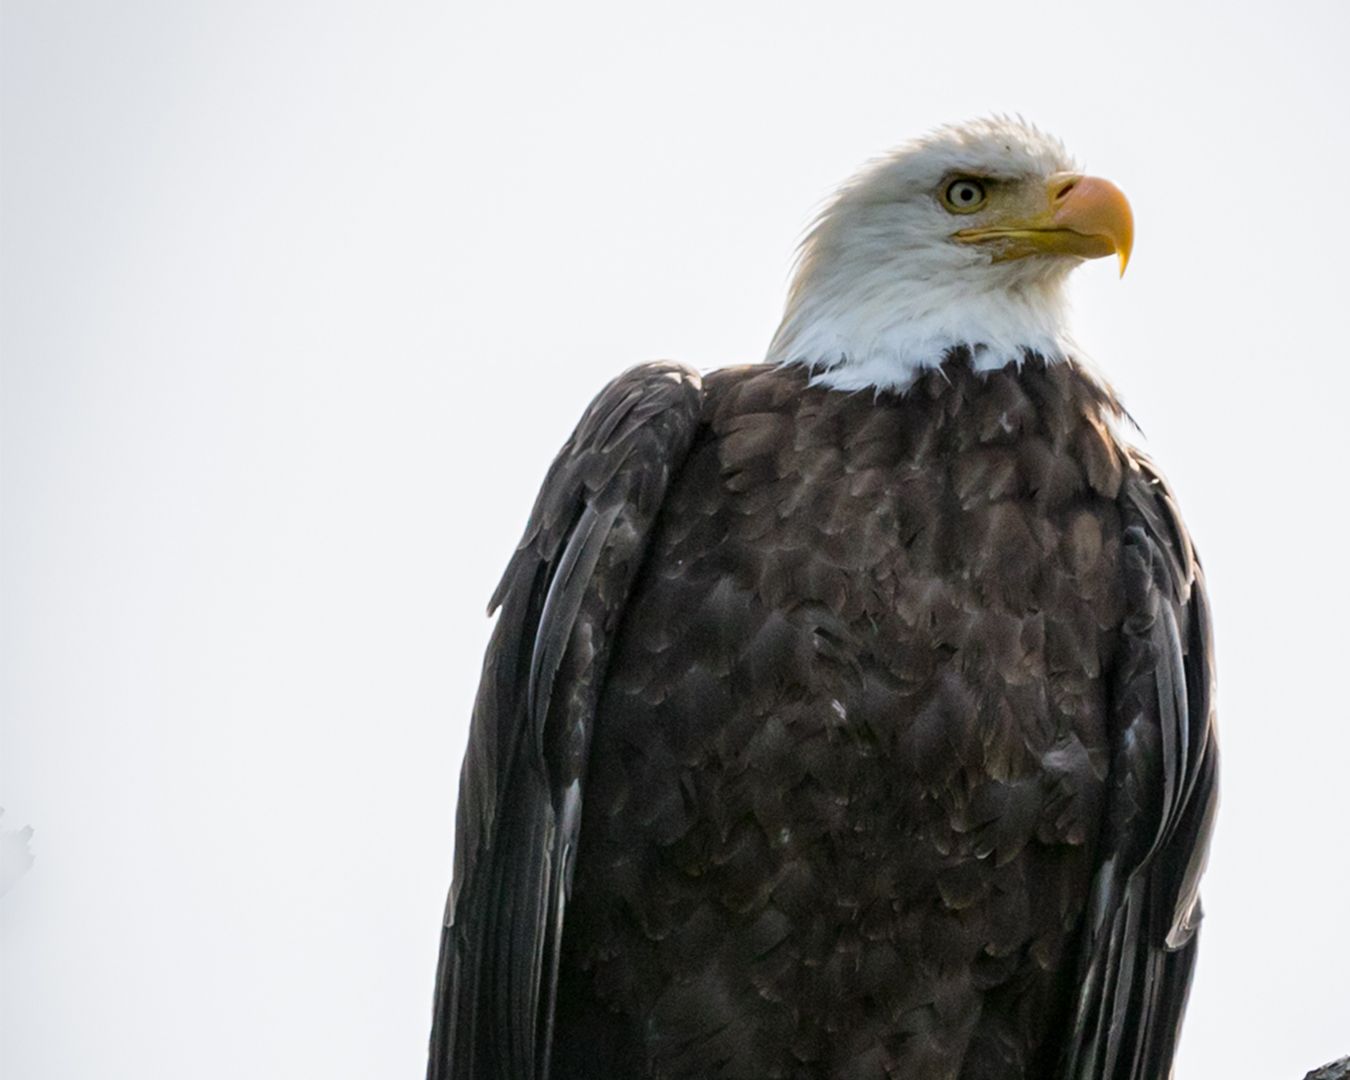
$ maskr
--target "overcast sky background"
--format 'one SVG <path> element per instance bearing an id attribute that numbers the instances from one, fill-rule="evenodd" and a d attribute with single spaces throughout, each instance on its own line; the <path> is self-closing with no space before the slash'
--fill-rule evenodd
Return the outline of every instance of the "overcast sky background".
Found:
<path id="1" fill-rule="evenodd" d="M 0 585 L 0 800 L 8 826 L 32 824 L 37 863 L 3 903 L 0 1071 L 8 1080 L 418 1077 L 423 1064 L 460 754 L 489 625 L 482 612 L 552 455 L 598 387 L 630 363 L 669 356 L 702 368 L 759 359 L 776 324 L 795 241 L 819 201 L 862 160 L 936 123 L 997 111 L 1020 112 L 1056 133 L 1134 201 L 1136 256 L 1122 282 L 1104 259 L 1077 274 L 1077 334 L 1116 383 L 1175 485 L 1209 571 L 1218 631 L 1225 796 L 1205 894 L 1208 916 L 1178 1077 L 1290 1078 L 1350 1050 L 1350 818 L 1346 517 L 1346 177 L 1350 175 L 1350 17 L 1338 2 L 1076 5 L 1053 3 L 474 4 L 4 0 L 2 22 Z"/>

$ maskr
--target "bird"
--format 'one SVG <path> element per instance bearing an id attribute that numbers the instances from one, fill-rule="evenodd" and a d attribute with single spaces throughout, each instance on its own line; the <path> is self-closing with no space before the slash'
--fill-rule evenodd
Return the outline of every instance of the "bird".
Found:
<path id="1" fill-rule="evenodd" d="M 1118 186 L 1081 171 L 1060 141 L 1019 117 L 995 116 L 935 129 L 868 163 L 828 201 L 803 238 L 782 319 L 763 361 L 706 372 L 668 361 L 636 365 L 600 391 L 553 462 L 488 610 L 496 613 L 460 775 L 452 882 L 440 941 L 428 1080 L 1157 1080 L 1170 1076 L 1197 951 L 1202 876 L 1218 797 L 1212 632 L 1202 568 L 1168 483 L 1129 437 L 1131 418 L 1068 331 L 1066 282 L 1085 261 L 1115 256 L 1123 273 L 1133 245 L 1133 211 Z"/>

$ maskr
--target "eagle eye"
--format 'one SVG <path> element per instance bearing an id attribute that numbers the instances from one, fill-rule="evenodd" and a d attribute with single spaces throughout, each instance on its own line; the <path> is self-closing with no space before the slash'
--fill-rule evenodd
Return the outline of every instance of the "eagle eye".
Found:
<path id="1" fill-rule="evenodd" d="M 988 197 L 985 185 L 977 179 L 964 177 L 953 180 L 945 189 L 942 195 L 942 201 L 946 209 L 952 213 L 963 214 L 975 212 L 984 206 Z"/>

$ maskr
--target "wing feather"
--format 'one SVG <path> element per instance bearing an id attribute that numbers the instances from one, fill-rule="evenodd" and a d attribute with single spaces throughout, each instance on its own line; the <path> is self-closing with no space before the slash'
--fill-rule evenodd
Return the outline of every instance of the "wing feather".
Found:
<path id="1" fill-rule="evenodd" d="M 1126 583 L 1127 617 L 1112 684 L 1112 777 L 1105 831 L 1083 940 L 1080 987 L 1062 1073 L 1066 1080 L 1162 1080 L 1169 1075 L 1193 969 L 1201 911 L 1198 892 L 1217 800 L 1217 744 L 1214 733 L 1212 643 L 1203 574 L 1167 486 L 1148 460 L 1138 456 L 1125 484 L 1121 505 L 1125 529 L 1122 560 Z"/>
<path id="2" fill-rule="evenodd" d="M 599 394 L 550 468 L 525 531 L 489 606 L 499 613 L 484 664 L 461 776 L 454 874 L 443 927 L 428 1071 L 429 1080 L 521 1080 L 547 1077 L 558 955 L 577 837 L 595 704 L 612 640 L 666 488 L 686 455 L 698 425 L 702 397 L 699 376 L 673 364 L 650 364 L 631 369 Z"/>

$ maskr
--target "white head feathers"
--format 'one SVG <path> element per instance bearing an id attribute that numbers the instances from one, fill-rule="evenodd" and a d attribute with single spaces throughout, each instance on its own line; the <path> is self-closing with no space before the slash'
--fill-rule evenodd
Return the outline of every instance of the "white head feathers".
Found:
<path id="1" fill-rule="evenodd" d="M 1065 278 L 1078 259 L 1040 256 L 996 263 L 987 250 L 953 241 L 954 218 L 938 197 L 943 185 L 955 174 L 1011 181 L 1041 181 L 1076 168 L 1062 143 L 1021 120 L 1001 117 L 941 128 L 868 164 L 835 194 L 802 243 L 784 317 L 769 348 L 769 362 L 803 364 L 815 369 L 817 381 L 840 389 L 905 388 L 920 370 L 939 365 L 952 347 L 971 346 L 980 369 L 996 369 L 1034 352 L 1054 363 L 1074 352 L 1066 327 Z"/>

